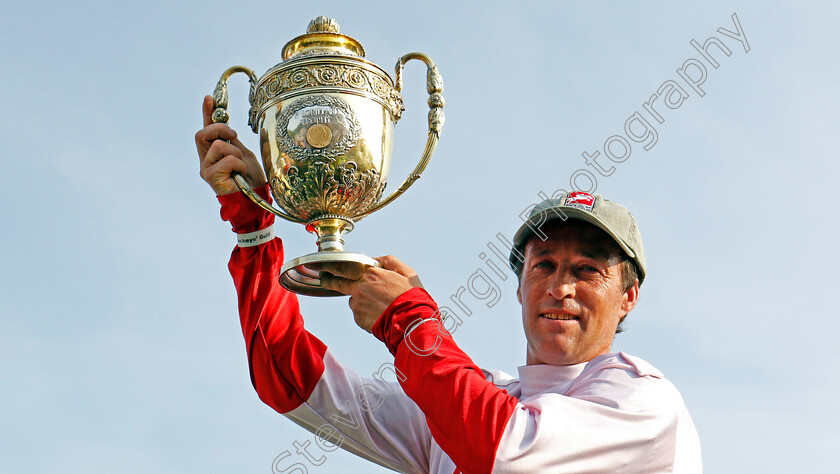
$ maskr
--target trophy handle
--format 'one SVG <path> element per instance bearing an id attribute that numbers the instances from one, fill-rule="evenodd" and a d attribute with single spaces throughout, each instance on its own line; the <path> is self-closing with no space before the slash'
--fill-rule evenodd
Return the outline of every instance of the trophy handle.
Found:
<path id="1" fill-rule="evenodd" d="M 399 59 L 395 67 L 396 73 L 396 81 L 395 88 L 397 92 L 402 91 L 402 71 L 406 62 L 413 59 L 422 60 L 427 65 L 427 91 L 429 95 L 428 102 L 430 109 L 428 117 L 429 129 L 426 147 L 420 160 L 415 168 L 397 190 L 386 198 L 370 208 L 360 215 L 354 216 L 354 219 L 359 219 L 385 206 L 401 195 L 419 178 L 426 167 L 436 147 L 445 119 L 443 109 L 444 99 L 441 93 L 443 89 L 443 81 L 433 61 L 427 55 L 417 52 L 404 55 Z"/>
<path id="2" fill-rule="evenodd" d="M 248 124 L 256 134 L 258 126 L 256 115 L 257 111 L 253 106 L 255 91 L 258 79 L 252 70 L 243 66 L 234 66 L 224 71 L 213 92 L 214 106 L 212 117 L 212 123 L 228 123 L 229 115 L 227 111 L 228 101 L 227 81 L 230 76 L 238 72 L 248 74 L 250 84 L 249 101 L 252 105 L 249 115 Z M 243 176 L 237 172 L 233 172 L 231 176 L 238 187 L 246 196 L 263 209 L 289 221 L 302 224 L 304 221 L 287 214 L 275 208 L 255 192 L 251 185 L 247 182 Z"/>

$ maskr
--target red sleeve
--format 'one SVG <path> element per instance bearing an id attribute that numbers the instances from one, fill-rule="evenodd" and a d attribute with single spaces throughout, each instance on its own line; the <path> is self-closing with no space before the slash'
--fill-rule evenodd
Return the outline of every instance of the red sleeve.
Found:
<path id="1" fill-rule="evenodd" d="M 324 370 L 323 357 L 327 349 L 323 343 L 304 329 L 296 295 L 283 288 L 278 281 L 279 271 L 283 263 L 283 251 L 281 239 L 276 238 L 258 246 L 244 248 L 236 247 L 232 253 L 229 268 L 236 287 L 241 324 L 246 345 L 252 382 L 261 400 L 282 414 L 291 411 L 308 399 Z M 232 224 L 234 232 L 245 233 L 257 231 L 273 225 L 274 216 L 257 206 L 240 192 L 217 197 L 222 205 L 221 216 Z M 266 200 L 271 201 L 267 185 L 255 190 Z"/>
<path id="2" fill-rule="evenodd" d="M 418 405 L 425 415 L 432 434 L 438 443 L 464 473 L 488 473 L 492 471 L 496 451 L 508 421 L 516 409 L 518 400 L 486 380 L 483 372 L 455 343 L 443 326 L 435 303 L 425 290 L 415 287 L 397 298 L 382 315 L 373 327 L 373 334 L 385 343 L 395 358 L 395 366 L 407 376 L 401 384 L 405 392 Z"/>

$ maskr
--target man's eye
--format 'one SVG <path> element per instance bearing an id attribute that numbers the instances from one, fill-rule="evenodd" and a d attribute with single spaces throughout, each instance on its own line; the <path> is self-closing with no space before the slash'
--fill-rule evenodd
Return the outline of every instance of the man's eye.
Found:
<path id="1" fill-rule="evenodd" d="M 591 265 L 580 265 L 579 267 L 578 265 L 578 270 L 582 272 L 598 272 L 597 268 Z"/>
<path id="2" fill-rule="evenodd" d="M 546 261 L 543 261 L 536 263 L 533 268 L 549 269 L 553 268 L 553 266 L 550 262 Z"/>

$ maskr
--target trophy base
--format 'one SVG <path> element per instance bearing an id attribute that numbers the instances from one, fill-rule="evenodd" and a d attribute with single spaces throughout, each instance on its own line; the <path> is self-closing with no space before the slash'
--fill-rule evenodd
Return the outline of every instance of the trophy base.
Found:
<path id="1" fill-rule="evenodd" d="M 310 264 L 327 263 L 342 263 L 351 267 L 351 271 L 361 273 L 368 266 L 379 267 L 379 263 L 372 258 L 361 254 L 341 251 L 322 251 L 296 258 L 287 262 L 282 266 L 279 280 L 282 286 L 295 293 L 310 296 L 344 296 L 343 294 L 333 290 L 326 289 L 321 286 L 320 272 L 306 266 Z"/>

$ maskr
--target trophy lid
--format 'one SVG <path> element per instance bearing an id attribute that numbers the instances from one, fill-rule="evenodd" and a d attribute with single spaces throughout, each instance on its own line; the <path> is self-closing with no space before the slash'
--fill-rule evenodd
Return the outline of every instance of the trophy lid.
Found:
<path id="1" fill-rule="evenodd" d="M 289 41 L 283 48 L 283 60 L 305 55 L 334 54 L 364 57 L 365 51 L 361 44 L 354 38 L 339 34 L 339 26 L 336 20 L 322 15 L 316 18 L 309 23 L 306 34 L 297 37 Z"/>

